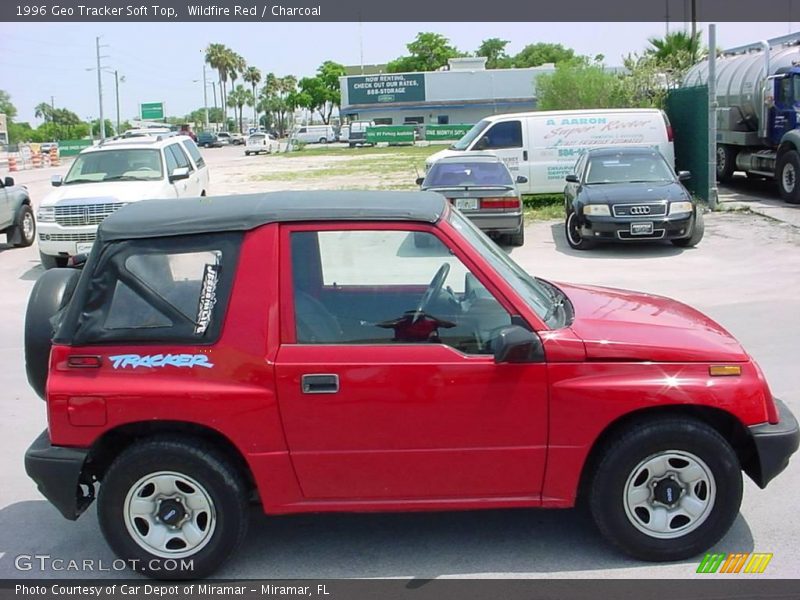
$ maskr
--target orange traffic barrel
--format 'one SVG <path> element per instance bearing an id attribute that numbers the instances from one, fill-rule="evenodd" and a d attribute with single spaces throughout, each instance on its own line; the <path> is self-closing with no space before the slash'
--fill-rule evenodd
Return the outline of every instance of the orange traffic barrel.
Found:
<path id="1" fill-rule="evenodd" d="M 17 161 L 15 156 L 9 153 L 8 158 L 8 169 L 10 172 L 14 172 L 19 170 L 17 165 Z"/>
<path id="2" fill-rule="evenodd" d="M 42 166 L 42 159 L 41 154 L 37 153 L 33 153 L 35 154 L 32 154 L 32 164 L 33 168 L 41 168 Z"/>
<path id="3" fill-rule="evenodd" d="M 50 166 L 59 166 L 59 161 L 58 150 L 56 146 L 51 147 L 49 154 L 50 162 Z"/>

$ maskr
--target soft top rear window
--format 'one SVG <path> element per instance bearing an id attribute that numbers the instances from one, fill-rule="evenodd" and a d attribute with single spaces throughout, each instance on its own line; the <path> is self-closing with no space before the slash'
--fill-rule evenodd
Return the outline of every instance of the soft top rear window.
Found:
<path id="1" fill-rule="evenodd" d="M 235 232 L 198 236 L 185 236 L 121 241 L 107 245 L 86 267 L 91 270 L 85 288 L 77 292 L 73 300 L 83 304 L 83 310 L 77 313 L 76 323 L 63 322 L 58 338 L 69 337 L 74 345 L 109 342 L 173 342 L 195 344 L 210 344 L 218 339 L 231 291 L 242 233 Z"/>

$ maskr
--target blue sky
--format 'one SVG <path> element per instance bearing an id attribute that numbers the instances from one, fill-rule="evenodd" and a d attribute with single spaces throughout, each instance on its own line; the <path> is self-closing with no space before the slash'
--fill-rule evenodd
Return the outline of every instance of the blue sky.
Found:
<path id="1" fill-rule="evenodd" d="M 264 72 L 302 76 L 313 74 L 317 66 L 327 58 L 345 64 L 359 64 L 362 44 L 365 63 L 382 63 L 406 53 L 405 45 L 420 31 L 442 32 L 462 51 L 474 51 L 483 39 L 494 37 L 510 40 L 508 51 L 513 54 L 530 42 L 556 42 L 575 49 L 580 54 L 604 54 L 608 65 L 619 65 L 624 54 L 645 49 L 648 37 L 664 35 L 666 23 L 415 23 L 105 23 L 42 23 L 22 24 L 0 23 L 0 88 L 9 92 L 19 114 L 16 120 L 36 123 L 33 106 L 54 96 L 56 106 L 68 108 L 83 118 L 98 116 L 96 73 L 85 69 L 95 67 L 95 36 L 102 35 L 104 66 L 126 77 L 120 88 L 122 120 L 136 116 L 139 102 L 165 101 L 169 115 L 183 115 L 203 105 L 202 83 L 203 67 L 203 50 L 211 41 L 228 45 Z M 795 24 L 785 23 L 722 23 L 717 25 L 718 46 L 725 48 L 791 33 Z M 115 119 L 114 75 L 104 73 L 104 111 L 107 118 Z M 684 27 L 679 23 L 671 23 L 672 30 Z M 209 105 L 213 104 L 209 86 Z M 706 24 L 698 25 L 706 32 Z"/>

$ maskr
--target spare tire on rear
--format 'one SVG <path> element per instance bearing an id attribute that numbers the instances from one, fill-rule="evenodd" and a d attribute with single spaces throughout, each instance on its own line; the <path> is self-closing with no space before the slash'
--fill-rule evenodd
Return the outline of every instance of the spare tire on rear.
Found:
<path id="1" fill-rule="evenodd" d="M 57 268 L 45 272 L 34 285 L 27 307 L 24 332 L 26 372 L 29 383 L 40 397 L 44 398 L 49 366 L 49 357 L 54 330 L 51 318 L 66 306 L 72 296 L 80 275 L 77 269 Z"/>

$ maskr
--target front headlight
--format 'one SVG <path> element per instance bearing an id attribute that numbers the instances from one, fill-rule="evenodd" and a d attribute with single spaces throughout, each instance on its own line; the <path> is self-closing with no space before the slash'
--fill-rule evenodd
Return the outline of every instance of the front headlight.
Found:
<path id="1" fill-rule="evenodd" d="M 693 209 L 692 203 L 687 201 L 683 201 L 681 202 L 672 202 L 670 205 L 670 209 L 669 214 L 672 215 L 686 213 L 691 213 Z"/>
<path id="2" fill-rule="evenodd" d="M 609 216 L 610 214 L 609 206 L 604 204 L 597 204 L 595 205 L 591 204 L 583 207 L 583 214 L 593 216 Z"/>
<path id="3" fill-rule="evenodd" d="M 37 220 L 41 222 L 55 222 L 55 207 L 40 207 L 37 213 Z"/>

